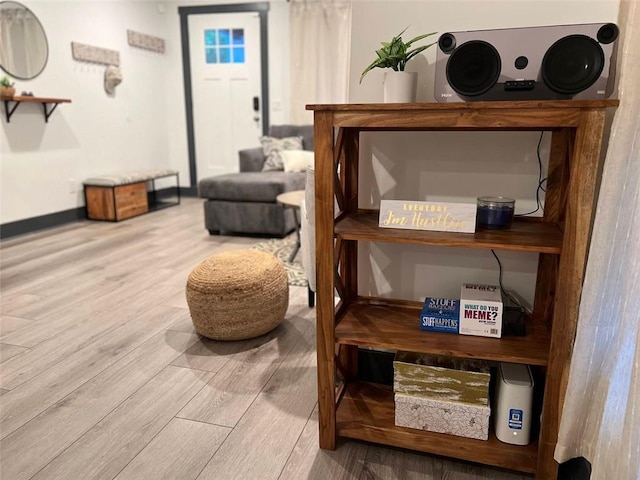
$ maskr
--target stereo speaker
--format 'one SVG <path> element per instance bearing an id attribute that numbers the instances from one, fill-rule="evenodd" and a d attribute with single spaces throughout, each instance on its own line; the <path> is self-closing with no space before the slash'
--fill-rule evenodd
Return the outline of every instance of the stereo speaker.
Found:
<path id="1" fill-rule="evenodd" d="M 618 27 L 612 23 L 582 24 L 455 32 L 444 33 L 439 37 L 436 64 L 435 93 L 436 102 L 515 100 L 605 99 L 612 93 L 615 76 L 615 63 L 617 51 Z"/>

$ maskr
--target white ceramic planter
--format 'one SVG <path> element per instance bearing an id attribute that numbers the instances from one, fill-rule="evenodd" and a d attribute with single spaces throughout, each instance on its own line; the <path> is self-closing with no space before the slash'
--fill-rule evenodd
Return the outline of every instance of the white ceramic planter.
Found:
<path id="1" fill-rule="evenodd" d="M 384 90 L 384 103 L 410 103 L 416 101 L 417 77 L 417 72 L 410 72 L 389 70 L 385 72 L 383 84 Z"/>

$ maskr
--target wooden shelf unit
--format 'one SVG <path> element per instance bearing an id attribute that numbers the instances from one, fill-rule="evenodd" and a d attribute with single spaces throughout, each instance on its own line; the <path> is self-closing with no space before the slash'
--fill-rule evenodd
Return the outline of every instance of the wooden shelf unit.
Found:
<path id="1" fill-rule="evenodd" d="M 318 400 L 320 448 L 335 449 L 337 436 L 413 449 L 535 474 L 538 479 L 556 479 L 558 466 L 553 457 L 568 376 L 590 234 L 606 109 L 619 105 L 617 100 L 591 101 L 530 101 L 510 102 L 308 105 L 307 109 L 314 111 L 316 224 Z M 469 234 L 378 228 L 378 211 L 358 209 L 359 134 L 363 131 L 398 131 L 402 130 L 481 131 L 552 131 L 544 214 L 541 219 L 517 219 L 509 231 L 479 231 Z M 358 296 L 357 242 L 386 242 L 539 253 L 539 259 L 533 313 L 527 320 L 527 336 L 496 339 L 421 332 L 417 327 L 420 303 Z M 492 433 L 486 442 L 394 426 L 394 398 L 389 388 L 357 381 L 357 346 L 376 347 L 528 364 L 542 367 L 545 377 L 540 436 L 527 446 L 508 445 L 498 441 Z M 335 307 L 334 291 L 341 299 Z M 337 200 L 338 212 L 333 211 Z"/>
<path id="2" fill-rule="evenodd" d="M 5 105 L 5 115 L 7 123 L 9 123 L 12 115 L 21 103 L 40 103 L 43 108 L 43 112 L 46 123 L 53 112 L 60 103 L 71 103 L 71 99 L 51 98 L 28 96 L 15 96 L 11 98 L 2 98 Z M 11 102 L 14 102 L 13 106 L 11 106 Z"/>

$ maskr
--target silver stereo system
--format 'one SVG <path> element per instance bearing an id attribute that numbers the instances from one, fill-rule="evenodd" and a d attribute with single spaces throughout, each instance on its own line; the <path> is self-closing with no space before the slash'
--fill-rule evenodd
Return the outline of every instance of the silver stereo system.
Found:
<path id="1" fill-rule="evenodd" d="M 436 62 L 435 99 L 439 102 L 518 100 L 605 99 L 612 93 L 615 76 L 615 65 L 619 32 L 618 27 L 612 23 L 584 24 L 454 32 L 443 34 L 439 37 Z"/>

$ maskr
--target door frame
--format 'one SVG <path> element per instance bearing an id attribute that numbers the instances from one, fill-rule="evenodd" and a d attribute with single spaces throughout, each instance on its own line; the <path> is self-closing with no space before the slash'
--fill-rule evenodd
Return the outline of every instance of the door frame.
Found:
<path id="1" fill-rule="evenodd" d="M 192 78 L 191 71 L 189 39 L 189 29 L 188 20 L 190 15 L 207 14 L 256 12 L 259 14 L 260 32 L 261 78 L 261 101 L 262 131 L 263 135 L 267 134 L 269 126 L 269 95 L 268 72 L 268 21 L 269 2 L 255 2 L 253 3 L 193 6 L 189 7 L 179 7 L 178 12 L 180 16 L 181 38 L 185 103 L 190 183 L 191 188 L 197 187 L 198 181 L 196 163 L 193 106 L 193 93 L 191 83 Z"/>

